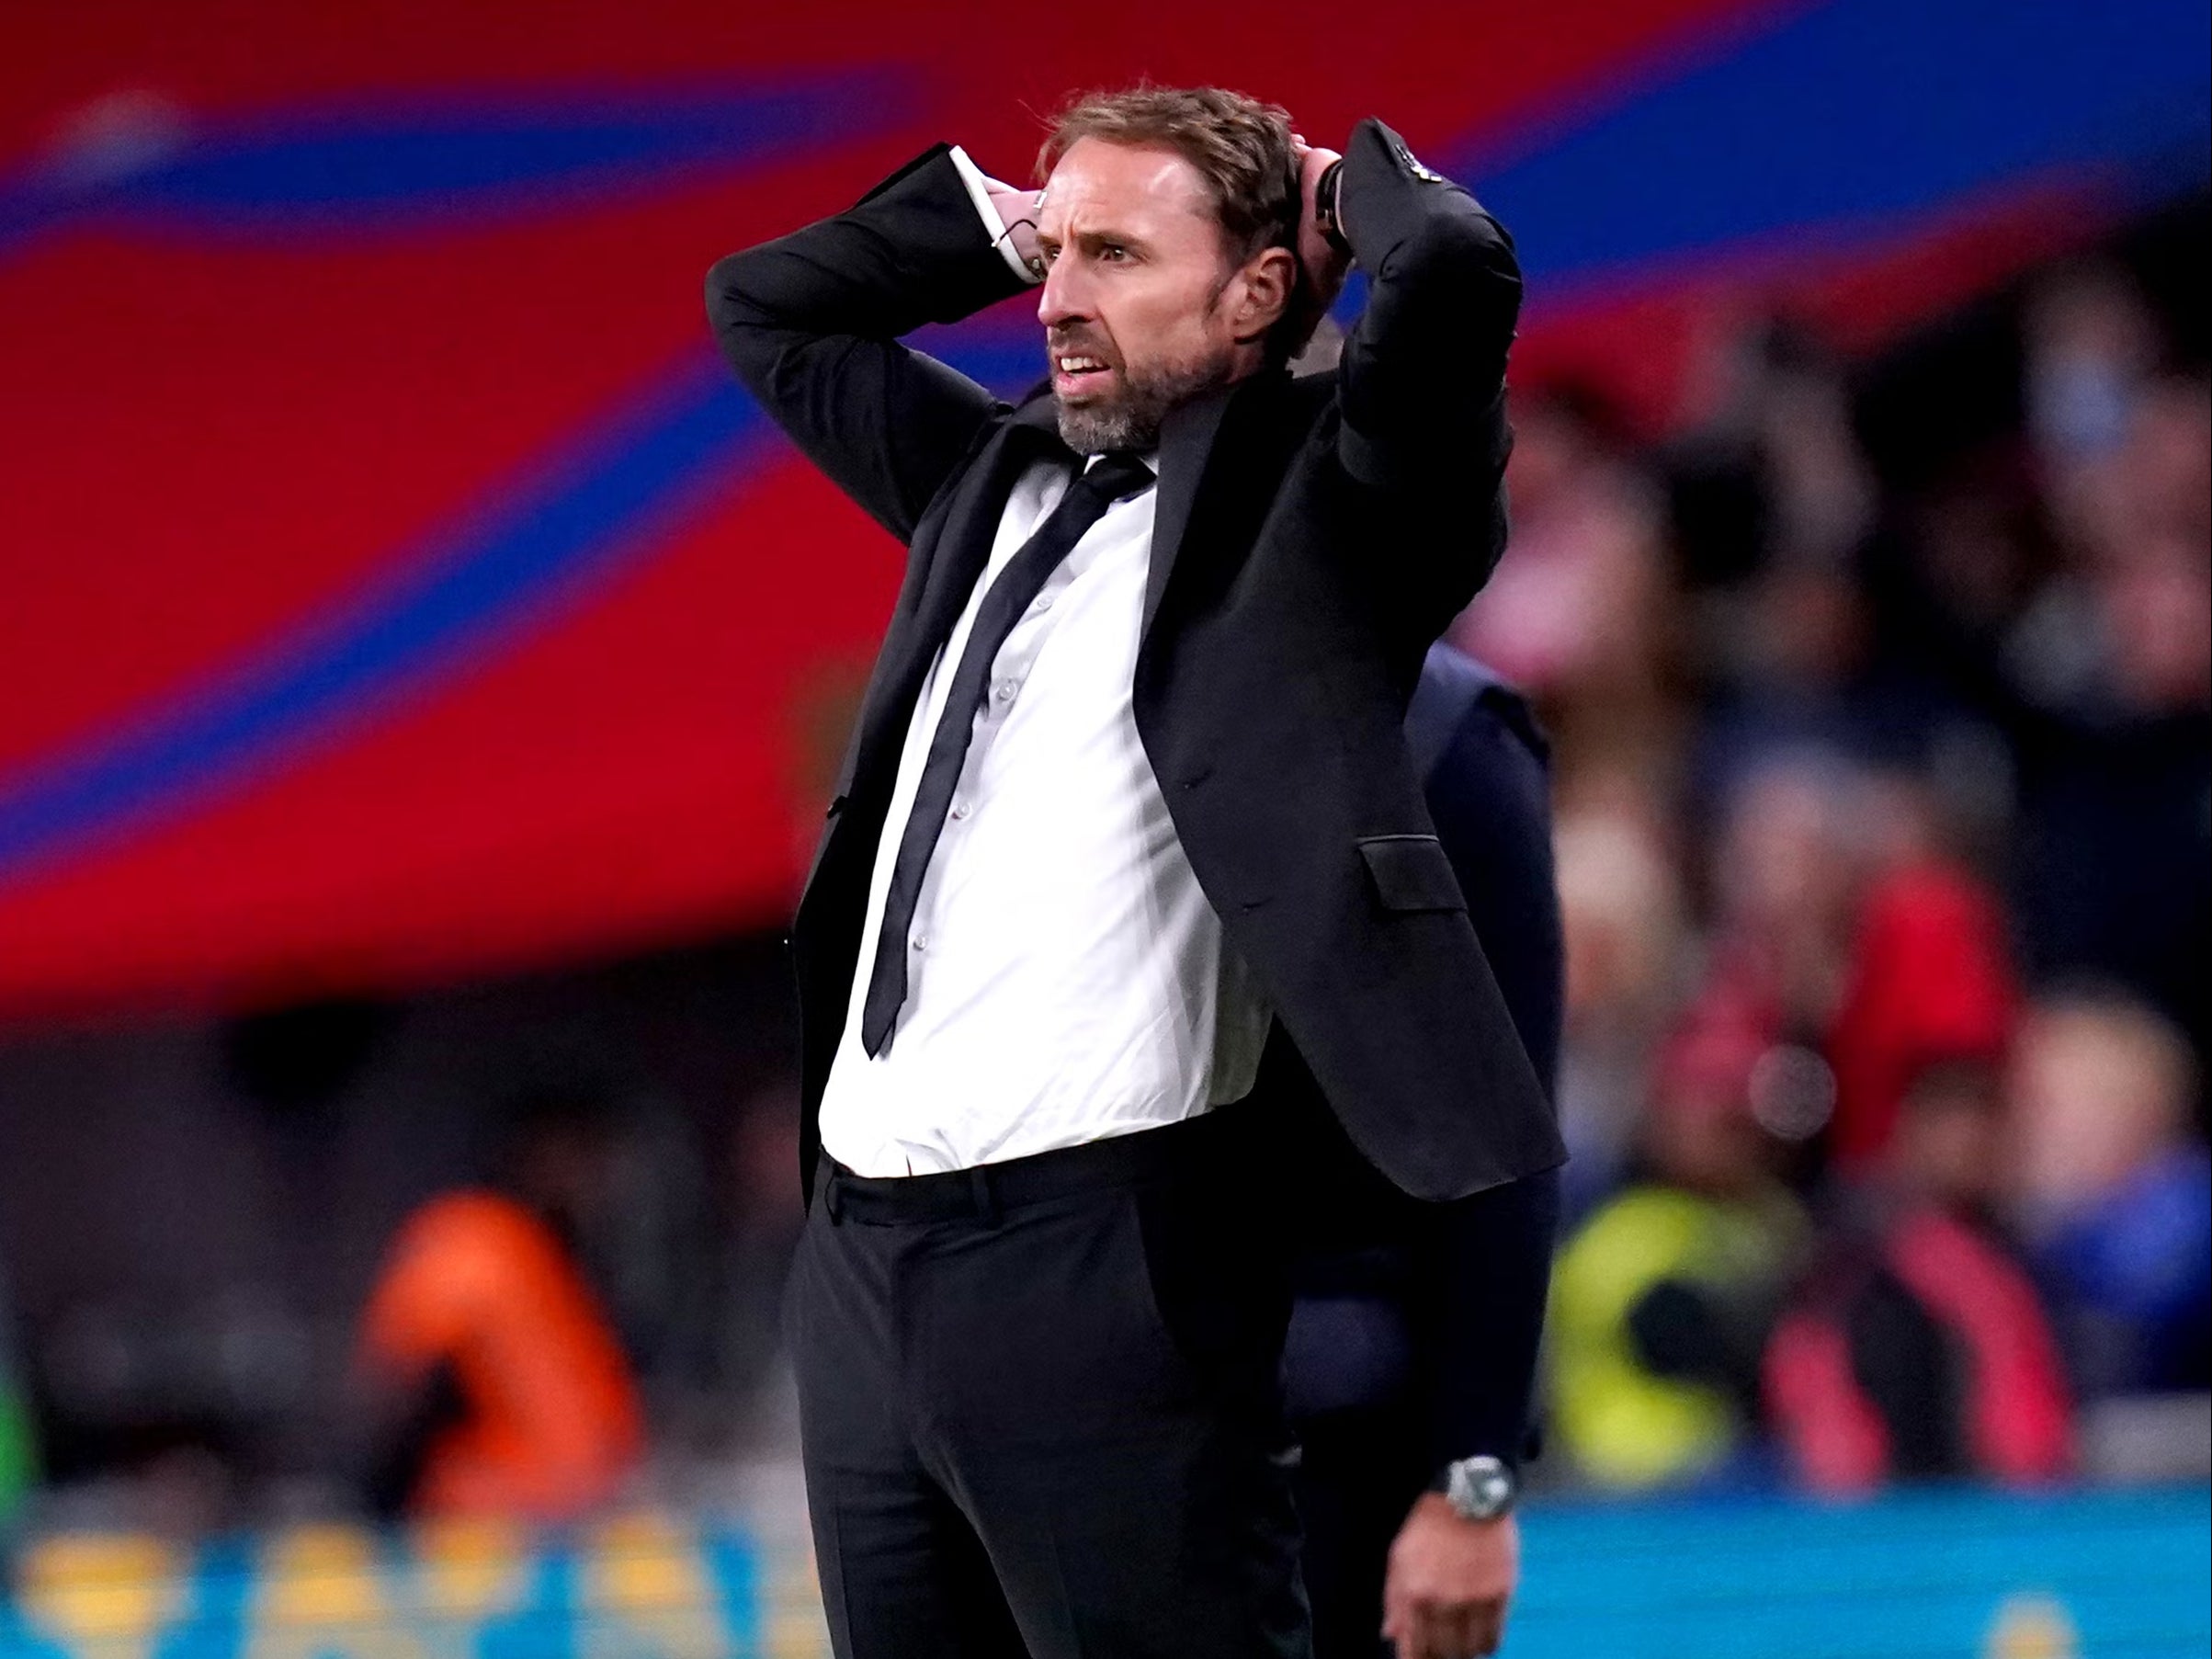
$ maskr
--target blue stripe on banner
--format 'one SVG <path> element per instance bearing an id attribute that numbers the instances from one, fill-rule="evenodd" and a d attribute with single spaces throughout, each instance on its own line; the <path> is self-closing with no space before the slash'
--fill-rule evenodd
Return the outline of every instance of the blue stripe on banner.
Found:
<path id="1" fill-rule="evenodd" d="M 215 681 L 176 696 L 127 729 L 0 785 L 0 881 L 19 878 L 51 858 L 85 851 L 87 841 L 213 798 L 450 675 L 482 663 L 523 628 L 541 626 L 641 557 L 704 492 L 765 454 L 768 426 L 720 364 L 688 366 L 633 410 L 539 461 L 472 516 L 390 562 L 397 573 L 380 586 L 273 643 Z"/>
<path id="2" fill-rule="evenodd" d="M 644 556 L 705 493 L 767 462 L 780 440 L 718 359 L 687 367 L 627 413 L 605 420 L 587 437 L 538 460 L 469 517 L 388 562 L 394 574 L 377 587 L 297 628 L 212 681 L 175 694 L 129 725 L 0 784 L 0 886 L 118 835 L 214 801 L 472 667 L 566 610 Z M 942 353 L 970 376 L 1011 394 L 1038 377 L 1043 356 L 1035 326 L 997 315 L 936 335 Z"/>
<path id="3" fill-rule="evenodd" d="M 1763 33 L 1604 112 L 1569 119 L 1512 155 L 1463 149 L 1446 170 L 1471 186 L 1511 228 L 1537 296 L 1551 283 L 1806 226 L 1854 225 L 1924 213 L 1974 194 L 2054 172 L 2135 165 L 2137 182 L 2151 188 L 2179 188 L 2203 179 L 2207 115 L 2212 104 L 2212 10 L 2200 0 L 2139 0 L 2118 9 L 2102 0 L 1832 0 L 1784 17 Z"/>
<path id="4" fill-rule="evenodd" d="M 740 94 L 669 89 L 650 98 L 518 99 L 482 95 L 424 105 L 385 100 L 361 108 L 319 108 L 290 116 L 146 133 L 144 153 L 117 162 L 96 156 L 51 158 L 0 182 L 0 251 L 81 214 L 150 216 L 193 229 L 281 234 L 408 229 L 461 219 L 473 225 L 500 211 L 564 211 L 593 197 L 630 196 L 685 176 L 800 153 L 891 130 L 913 118 L 918 100 L 904 78 L 879 72 Z"/>

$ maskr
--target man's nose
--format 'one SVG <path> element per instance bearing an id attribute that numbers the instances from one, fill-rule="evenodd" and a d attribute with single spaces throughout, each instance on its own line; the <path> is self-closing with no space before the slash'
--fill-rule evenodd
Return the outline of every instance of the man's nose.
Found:
<path id="1" fill-rule="evenodd" d="M 1089 318 L 1087 289 L 1073 260 L 1062 258 L 1049 265 L 1040 293 L 1038 314 L 1041 324 L 1048 329 L 1060 328 Z"/>

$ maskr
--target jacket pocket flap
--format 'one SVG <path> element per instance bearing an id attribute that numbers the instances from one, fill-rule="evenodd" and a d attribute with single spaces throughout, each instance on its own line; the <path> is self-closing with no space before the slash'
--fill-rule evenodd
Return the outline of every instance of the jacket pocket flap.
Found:
<path id="1" fill-rule="evenodd" d="M 1435 835 L 1401 835 L 1364 838 L 1357 844 L 1382 906 L 1400 911 L 1465 911 L 1466 903 L 1448 858 Z"/>

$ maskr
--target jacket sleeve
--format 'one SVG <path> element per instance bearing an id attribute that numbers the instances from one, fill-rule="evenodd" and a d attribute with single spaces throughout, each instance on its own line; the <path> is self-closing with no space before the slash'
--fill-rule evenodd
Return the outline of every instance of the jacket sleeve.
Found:
<path id="1" fill-rule="evenodd" d="M 1516 1468 L 1537 1453 L 1534 1391 L 1561 1205 L 1561 1173 L 1555 1167 L 1431 1209 L 1415 1230 L 1417 1258 L 1409 1294 L 1416 1350 L 1423 1358 L 1429 1473 L 1437 1474 L 1452 1460 L 1477 1455 L 1492 1455 Z"/>
<path id="2" fill-rule="evenodd" d="M 1534 1451 L 1531 1404 L 1560 1205 L 1560 1173 L 1551 1169 L 1436 1207 L 1423 1216 L 1412 1296 L 1413 1321 L 1427 1364 L 1431 1472 L 1454 1459 L 1486 1453 L 1516 1464 Z M 1564 953 L 1552 845 L 1547 744 L 1523 702 L 1505 688 L 1492 686 L 1474 702 L 1426 783 L 1426 801 L 1519 1033 L 1548 1095 L 1554 1095 L 1562 1021 Z"/>
<path id="3" fill-rule="evenodd" d="M 947 145 L 937 145 L 887 179 L 845 212 L 721 259 L 707 278 L 707 308 L 720 346 L 743 383 L 801 450 L 852 498 L 902 541 L 909 540 L 925 507 L 962 457 L 980 426 L 1003 407 L 988 391 L 949 367 L 899 343 L 900 337 L 929 322 L 954 322 L 1024 287 L 990 238 Z"/>
<path id="4" fill-rule="evenodd" d="M 1338 197 L 1342 229 L 1371 286 L 1366 309 L 1346 340 L 1341 361 L 1339 459 L 1351 477 L 1414 508 L 1443 508 L 1443 521 L 1473 528 L 1453 545 L 1452 587 L 1461 607 L 1485 581 L 1503 549 L 1505 526 L 1502 480 L 1511 440 L 1505 420 L 1503 376 L 1522 297 L 1521 277 L 1509 234 L 1469 193 L 1421 165 L 1392 130 L 1371 119 L 1358 124 L 1347 143 Z"/>

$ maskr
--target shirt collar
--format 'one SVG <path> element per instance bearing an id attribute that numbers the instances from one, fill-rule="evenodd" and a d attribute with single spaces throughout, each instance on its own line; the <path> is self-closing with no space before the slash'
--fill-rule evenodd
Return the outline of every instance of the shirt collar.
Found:
<path id="1" fill-rule="evenodd" d="M 1160 470 L 1159 452 L 1156 449 L 1138 453 L 1137 457 L 1156 477 Z M 1087 472 L 1091 468 L 1105 458 L 1103 454 L 1093 454 L 1082 458 L 1083 464 L 1083 471 Z"/>

